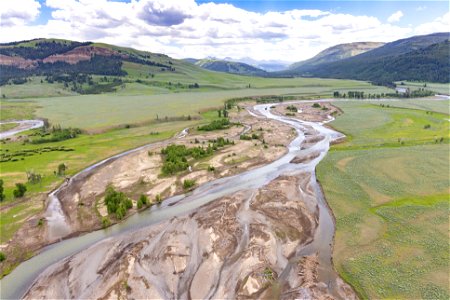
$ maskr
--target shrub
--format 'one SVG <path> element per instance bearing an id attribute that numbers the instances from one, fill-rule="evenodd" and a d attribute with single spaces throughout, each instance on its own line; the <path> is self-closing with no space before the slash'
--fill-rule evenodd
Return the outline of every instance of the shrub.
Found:
<path id="1" fill-rule="evenodd" d="M 252 138 L 253 137 L 244 134 L 242 135 L 240 135 L 240 140 L 251 140 Z"/>
<path id="2" fill-rule="evenodd" d="M 3 183 L 4 183 L 2 179 L 0 179 L 0 202 L 2 202 L 5 198 Z"/>
<path id="3" fill-rule="evenodd" d="M 149 204 L 148 197 L 146 195 L 142 194 L 139 199 L 139 201 L 140 199 L 143 205 L 147 205 Z"/>
<path id="4" fill-rule="evenodd" d="M 195 184 L 195 180 L 194 180 L 187 179 L 183 181 L 183 189 L 188 190 L 192 188 Z"/>
<path id="5" fill-rule="evenodd" d="M 319 108 L 322 106 L 318 103 L 315 103 L 311 106 L 314 108 Z"/>
<path id="6" fill-rule="evenodd" d="M 107 217 L 103 217 L 102 220 L 102 224 L 103 228 L 105 228 L 109 226 L 110 226 L 111 222 L 109 218 Z"/>
<path id="7" fill-rule="evenodd" d="M 2 252 L 0 252 L 0 262 L 4 262 L 2 261 L 6 260 L 6 255 Z"/>
<path id="8" fill-rule="evenodd" d="M 210 165 L 209 165 L 207 169 L 207 170 L 211 172 L 215 171 L 215 167 Z"/>
<path id="9" fill-rule="evenodd" d="M 58 165 L 58 170 L 57 172 L 58 176 L 64 176 L 65 174 L 65 170 L 66 172 L 67 166 L 63 163 L 62 163 Z"/>
<path id="10" fill-rule="evenodd" d="M 298 112 L 298 111 L 297 107 L 293 105 L 290 105 L 286 107 L 286 109 L 292 112 Z"/>
<path id="11" fill-rule="evenodd" d="M 61 127 L 57 126 L 52 128 L 50 137 L 46 138 L 42 137 L 37 139 L 34 139 L 30 142 L 33 144 L 39 144 L 52 142 L 56 142 L 65 140 L 75 138 L 80 134 L 81 134 L 81 130 L 77 128 L 68 128 L 62 129 Z M 44 132 L 43 136 L 47 136 L 49 134 L 45 133 Z"/>
<path id="12" fill-rule="evenodd" d="M 143 206 L 142 200 L 140 199 L 138 199 L 137 204 L 137 209 L 141 209 Z"/>
<path id="13" fill-rule="evenodd" d="M 27 190 L 26 186 L 22 183 L 16 183 L 16 188 L 13 192 L 13 194 L 15 198 L 19 198 L 23 197 L 25 193 Z"/>
<path id="14" fill-rule="evenodd" d="M 222 119 L 212 121 L 212 122 L 206 125 L 200 126 L 199 125 L 198 130 L 203 131 L 211 131 L 224 129 L 229 128 L 230 124 L 230 122 L 228 118 L 220 118 Z"/>
<path id="15" fill-rule="evenodd" d="M 155 197 L 155 202 L 159 204 L 162 202 L 162 198 L 160 194 L 157 194 Z"/>
<path id="16" fill-rule="evenodd" d="M 124 193 L 115 191 L 113 187 L 109 186 L 106 190 L 105 201 L 106 207 L 107 205 L 107 210 L 109 214 L 115 214 L 118 219 L 122 219 L 125 216 L 128 209 L 132 208 L 132 201 L 128 198 L 126 197 Z"/>
<path id="17" fill-rule="evenodd" d="M 137 208 L 140 209 L 144 206 L 147 206 L 148 204 L 148 197 L 146 195 L 142 194 L 138 200 L 137 203 Z"/>
<path id="18" fill-rule="evenodd" d="M 427 124 L 422 128 L 427 129 L 431 128 L 431 125 L 429 124 Z"/>

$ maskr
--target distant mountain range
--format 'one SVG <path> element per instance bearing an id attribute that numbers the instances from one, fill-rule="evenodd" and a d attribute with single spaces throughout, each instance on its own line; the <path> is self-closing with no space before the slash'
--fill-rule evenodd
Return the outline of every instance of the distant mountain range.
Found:
<path id="1" fill-rule="evenodd" d="M 437 33 L 428 35 L 417 36 L 388 43 L 357 55 L 336 60 L 324 61 L 322 54 L 333 48 L 329 48 L 310 60 L 292 65 L 289 70 L 280 72 L 281 75 L 332 78 L 353 79 L 371 81 L 382 83 L 403 80 L 412 80 L 438 82 L 449 82 L 449 72 L 450 68 L 449 51 L 449 33 Z"/>

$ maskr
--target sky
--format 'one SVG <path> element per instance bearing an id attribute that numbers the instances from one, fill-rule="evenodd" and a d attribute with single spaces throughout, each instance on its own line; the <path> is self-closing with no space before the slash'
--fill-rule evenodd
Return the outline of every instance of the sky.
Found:
<path id="1" fill-rule="evenodd" d="M 1 42 L 7 42 L 37 38 L 59 38 L 80 41 L 102 42 L 165 54 L 177 58 L 203 58 L 208 57 L 240 59 L 248 57 L 258 60 L 270 60 L 293 62 L 308 59 L 324 49 L 338 44 L 363 41 L 388 42 L 417 35 L 450 31 L 449 1 L 311 1 L 215 0 L 23 0 L 1 0 L 0 8 Z"/>

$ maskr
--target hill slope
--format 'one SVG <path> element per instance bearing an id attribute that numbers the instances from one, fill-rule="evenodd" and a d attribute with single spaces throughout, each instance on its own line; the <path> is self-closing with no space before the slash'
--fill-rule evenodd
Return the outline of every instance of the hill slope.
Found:
<path id="1" fill-rule="evenodd" d="M 223 73 L 213 72 L 182 60 L 174 59 L 166 55 L 106 44 L 87 42 L 83 43 L 57 39 L 36 39 L 32 40 L 0 44 L 0 85 L 11 84 L 22 84 L 22 87 L 13 89 L 4 87 L 4 94 L 8 97 L 12 97 L 36 95 L 49 95 L 54 96 L 80 94 L 95 94 L 107 92 L 126 91 L 133 94 L 181 92 L 192 89 L 217 90 L 248 87 L 250 79 L 245 76 Z M 21 89 L 25 93 L 18 93 Z"/>
<path id="2" fill-rule="evenodd" d="M 301 66 L 293 70 L 287 71 L 294 75 L 330 78 L 341 78 L 373 81 L 382 83 L 403 80 L 414 80 L 438 82 L 449 82 L 449 77 L 448 70 L 450 69 L 449 54 L 449 33 L 437 33 L 423 36 L 417 36 L 392 42 L 370 51 L 348 58 L 328 63 L 322 63 L 315 65 L 309 65 Z"/>
<path id="3" fill-rule="evenodd" d="M 300 67 L 305 66 L 310 66 L 317 65 L 323 63 L 333 62 L 360 54 L 374 49 L 380 47 L 384 45 L 384 43 L 374 42 L 357 42 L 355 43 L 341 44 L 326 49 L 322 51 L 318 54 L 312 58 L 307 60 L 295 63 L 289 66 L 289 69 L 294 70 Z"/>
<path id="4" fill-rule="evenodd" d="M 199 60 L 191 59 L 184 60 L 190 62 L 200 67 L 209 70 L 218 72 L 222 72 L 234 74 L 254 76 L 266 76 L 267 72 L 263 70 L 245 63 L 234 61 L 221 60 L 213 59 L 203 59 Z"/>

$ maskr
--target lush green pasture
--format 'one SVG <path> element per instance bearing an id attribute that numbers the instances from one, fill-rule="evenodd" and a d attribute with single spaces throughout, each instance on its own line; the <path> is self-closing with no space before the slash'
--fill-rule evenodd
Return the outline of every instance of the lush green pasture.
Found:
<path id="1" fill-rule="evenodd" d="M 335 146 L 338 149 L 342 149 L 372 147 L 385 147 L 400 146 L 416 144 L 427 144 L 434 143 L 442 138 L 447 142 L 449 137 L 449 118 L 448 114 L 434 112 L 426 110 L 398 108 L 402 103 L 408 103 L 401 101 L 383 101 L 384 107 L 381 107 L 379 103 L 375 104 L 359 101 L 351 101 L 335 103 L 346 113 L 341 117 L 338 118 L 331 124 L 347 135 L 349 142 Z M 421 101 L 426 108 L 431 103 L 439 102 L 428 100 L 418 100 L 409 103 L 415 103 L 417 108 Z M 442 101 L 444 105 L 450 103 L 447 101 Z"/>
<path id="2" fill-rule="evenodd" d="M 404 85 L 401 85 L 403 87 L 407 87 L 411 89 L 412 90 L 416 90 L 420 88 L 422 88 L 436 92 L 436 93 L 449 95 L 450 93 L 450 85 L 447 83 L 433 83 L 425 82 L 427 83 L 421 82 L 415 82 L 403 81 Z M 399 87 L 401 83 L 402 82 L 396 82 L 396 83 Z"/>
<path id="3" fill-rule="evenodd" d="M 444 113 L 445 114 L 449 114 L 450 106 L 450 100 L 434 100 L 424 101 L 424 99 L 403 99 L 396 101 L 373 101 L 372 103 L 376 104 L 380 104 L 389 105 L 395 107 L 411 108 L 416 109 L 428 111 Z M 433 100 L 433 97 L 429 98 Z"/>
<path id="4" fill-rule="evenodd" d="M 449 246 L 448 242 L 449 214 L 449 150 L 448 139 L 442 144 L 428 143 L 421 145 L 424 141 L 428 141 L 428 135 L 422 132 L 422 124 L 431 122 L 435 117 L 437 124 L 441 116 L 408 109 L 389 109 L 354 102 L 338 104 L 345 113 L 330 125 L 352 135 L 350 141 L 341 145 L 335 145 L 317 169 L 318 177 L 324 189 L 326 197 L 336 218 L 336 232 L 334 254 L 334 263 L 341 276 L 353 286 L 362 298 L 378 299 L 382 298 L 399 299 L 449 299 Z M 399 133 L 411 144 L 389 146 Z M 448 136 L 448 122 L 442 129 L 436 129 Z M 405 120 L 410 124 L 409 118 L 414 122 L 405 129 Z"/>
<path id="5" fill-rule="evenodd" d="M 16 120 L 31 119 L 34 117 L 34 111 L 38 108 L 35 102 L 24 100 L 19 101 L 19 100 L 12 101 L 4 100 L 0 100 L 0 121 L 12 120 Z"/>

